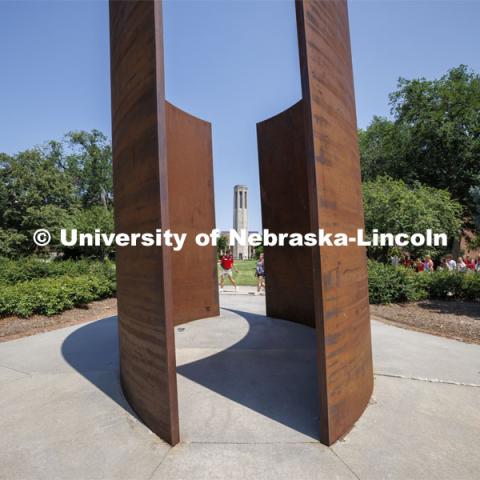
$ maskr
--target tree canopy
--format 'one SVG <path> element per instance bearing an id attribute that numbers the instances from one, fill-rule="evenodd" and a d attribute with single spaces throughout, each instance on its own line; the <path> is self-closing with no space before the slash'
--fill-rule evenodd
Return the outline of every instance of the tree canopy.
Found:
<path id="1" fill-rule="evenodd" d="M 36 229 L 43 228 L 50 230 L 53 236 L 53 247 L 60 249 L 57 234 L 60 228 L 78 224 L 84 225 L 88 216 L 83 210 L 90 210 L 101 206 L 107 213 L 100 215 L 97 209 L 96 217 L 101 218 L 103 223 L 113 229 L 111 148 L 105 136 L 96 130 L 90 132 L 69 132 L 62 142 L 51 141 L 42 146 L 23 151 L 14 155 L 0 154 L 0 256 L 10 256 L 33 253 L 36 249 L 31 237 Z"/>
<path id="2" fill-rule="evenodd" d="M 81 131 L 77 131 L 69 132 L 65 138 L 69 151 L 67 152 L 65 160 L 68 173 L 75 183 L 84 207 L 91 207 L 97 205 L 107 206 L 112 204 L 113 200 L 112 169 L 112 157 L 111 146 L 105 135 L 97 130 L 92 130 L 91 132 Z"/>
<path id="3" fill-rule="evenodd" d="M 454 198 L 462 204 L 465 226 L 472 226 L 476 210 L 472 189 L 480 185 L 480 76 L 463 65 L 452 69 L 438 80 L 428 80 L 424 78 L 409 80 L 403 78 L 399 80 L 397 90 L 390 95 L 390 102 L 393 119 L 375 117 L 367 129 L 359 132 L 359 138 L 362 166 L 363 180 L 372 180 L 379 176 L 388 175 L 412 185 L 417 182 L 437 188 L 448 190 Z"/>
<path id="4" fill-rule="evenodd" d="M 460 226 L 462 209 L 460 203 L 452 199 L 448 191 L 433 188 L 417 183 L 410 186 L 400 180 L 395 180 L 389 177 L 377 177 L 375 180 L 364 182 L 363 189 L 365 216 L 365 227 L 368 235 L 375 229 L 382 233 L 391 233 L 395 235 L 399 233 L 405 233 L 409 235 L 416 233 L 423 233 L 428 229 L 432 229 L 433 233 L 445 233 L 449 236 L 453 236 L 457 233 Z M 386 260 L 391 251 L 389 247 L 372 247 L 368 249 L 370 256 L 379 260 Z M 409 247 L 409 251 L 416 255 L 435 254 L 436 249 L 429 247 Z"/>

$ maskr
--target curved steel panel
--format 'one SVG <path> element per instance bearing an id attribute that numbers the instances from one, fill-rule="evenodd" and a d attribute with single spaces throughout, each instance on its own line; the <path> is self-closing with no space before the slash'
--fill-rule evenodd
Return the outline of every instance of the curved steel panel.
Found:
<path id="1" fill-rule="evenodd" d="M 195 237 L 200 232 L 211 232 L 215 227 L 214 198 L 211 127 L 210 123 L 193 116 L 166 101 L 166 114 L 168 190 L 170 213 L 170 225 L 173 232 L 186 233 L 187 237 L 183 249 L 177 252 L 172 252 L 173 320 L 176 325 L 197 319 L 219 315 L 216 247 L 201 247 L 196 244 Z"/>
<path id="2" fill-rule="evenodd" d="M 356 229 L 364 227 L 361 182 L 347 6 L 346 1 L 309 0 L 296 2 L 303 99 L 305 103 L 305 125 L 311 223 L 313 231 L 322 228 L 333 233 L 341 232 L 356 236 Z M 366 257 L 364 248 L 355 246 L 313 248 L 313 282 L 319 363 L 321 418 L 321 441 L 330 445 L 350 429 L 366 407 L 373 389 L 373 379 Z"/>
<path id="3" fill-rule="evenodd" d="M 115 206 L 115 227 L 117 232 L 132 233 L 154 232 L 158 228 L 168 228 L 169 220 L 165 126 L 162 20 L 161 3 L 110 1 L 110 25 L 113 163 Z M 116 249 L 121 382 L 124 392 L 133 409 L 152 431 L 173 445 L 179 441 L 174 335 L 172 318 L 171 269 L 170 250 L 166 248 L 133 246 Z"/>
<path id="4" fill-rule="evenodd" d="M 310 232 L 310 211 L 308 197 L 307 164 L 305 146 L 304 110 L 303 100 L 278 115 L 257 124 L 262 219 L 263 227 L 274 233 L 299 233 L 304 234 Z M 274 246 L 265 248 L 265 266 L 267 274 L 266 305 L 267 315 L 315 327 L 315 315 L 313 297 L 313 269 L 311 247 L 286 247 Z"/>
<path id="5" fill-rule="evenodd" d="M 133 409 L 149 428 L 173 445 L 179 441 L 174 332 L 173 325 L 219 314 L 215 248 L 201 248 L 195 244 L 195 235 L 199 232 L 208 232 L 215 228 L 211 128 L 209 123 L 194 117 L 170 104 L 164 98 L 163 45 L 161 2 L 137 2 L 110 1 L 113 153 L 116 232 L 130 233 L 154 232 L 158 229 L 188 234 L 183 250 L 175 252 L 169 247 L 125 247 L 117 249 L 117 271 L 121 381 L 124 392 Z"/>

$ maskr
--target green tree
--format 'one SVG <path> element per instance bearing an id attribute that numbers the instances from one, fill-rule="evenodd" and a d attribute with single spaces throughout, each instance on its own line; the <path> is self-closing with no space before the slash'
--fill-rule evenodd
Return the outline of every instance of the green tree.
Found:
<path id="1" fill-rule="evenodd" d="M 64 227 L 70 230 L 77 229 L 78 233 L 94 234 L 97 229 L 101 233 L 109 234 L 114 232 L 114 220 L 113 209 L 97 205 L 89 208 L 79 209 L 74 216 L 70 217 L 70 222 Z M 114 245 L 108 247 L 103 243 L 100 247 L 88 246 L 80 246 L 78 245 L 71 247 L 62 246 L 61 248 L 66 258 L 72 258 L 87 257 L 101 259 L 105 259 L 109 257 L 113 257 L 115 250 Z"/>
<path id="2" fill-rule="evenodd" d="M 97 222 L 97 227 L 105 231 L 113 229 L 113 207 L 111 147 L 104 135 L 95 129 L 90 132 L 81 131 L 68 133 L 62 142 L 50 141 L 43 146 L 24 151 L 14 155 L 0 154 L 0 256 L 11 256 L 35 253 L 36 248 L 32 240 L 33 232 L 39 228 L 45 228 L 51 231 L 53 239 L 50 249 L 57 251 L 62 251 L 59 241 L 59 229 L 71 226 L 90 228 Z M 66 249 L 68 255 L 93 255 L 94 251 Z M 111 253 L 111 249 L 107 251 L 100 251 L 98 255 L 103 256 Z M 104 212 L 97 209 L 100 205 Z"/>
<path id="3" fill-rule="evenodd" d="M 96 205 L 111 206 L 113 202 L 112 157 L 111 146 L 105 135 L 97 130 L 92 130 L 91 132 L 81 131 L 73 131 L 68 133 L 64 139 L 69 149 L 68 155 L 66 156 L 65 163 L 68 173 L 73 179 L 76 185 L 84 207 L 91 207 Z"/>
<path id="4" fill-rule="evenodd" d="M 264 253 L 264 245 L 260 245 L 256 247 L 255 248 L 255 259 L 259 259 L 260 258 L 260 254 Z"/>
<path id="5" fill-rule="evenodd" d="M 472 249 L 476 249 L 480 248 L 480 234 L 478 234 L 480 231 L 480 186 L 470 187 L 470 194 L 475 207 L 474 217 L 474 221 L 477 234 L 472 237 L 470 236 L 467 237 L 469 241 L 469 247 Z"/>
<path id="6" fill-rule="evenodd" d="M 361 160 L 362 176 L 363 180 L 374 180 L 378 175 L 387 173 L 394 178 L 400 178 L 404 177 L 405 171 L 405 157 L 404 146 L 408 144 L 406 137 L 408 135 L 408 131 L 392 121 L 382 117 L 374 116 L 373 120 L 366 130 L 359 130 L 359 143 L 361 155 Z"/>
<path id="7" fill-rule="evenodd" d="M 418 183 L 410 186 L 400 180 L 395 180 L 389 177 L 379 177 L 373 181 L 368 181 L 363 184 L 363 189 L 365 216 L 365 226 L 367 235 L 371 235 L 373 229 L 378 229 L 379 233 L 405 234 L 423 233 L 430 228 L 435 233 L 446 233 L 449 238 L 456 235 L 461 225 L 461 217 L 462 209 L 460 204 L 451 198 L 450 192 L 422 185 Z M 391 252 L 391 248 L 387 247 L 369 247 L 369 256 L 376 259 L 385 261 Z M 436 254 L 437 250 L 432 247 L 409 247 L 410 252 L 415 255 Z"/>
<path id="8" fill-rule="evenodd" d="M 412 80 L 400 79 L 397 90 L 390 95 L 390 104 L 392 108 L 393 121 L 375 118 L 366 130 L 360 132 L 360 146 L 364 179 L 369 180 L 382 175 L 388 175 L 411 184 L 417 181 L 433 187 L 448 190 L 454 199 L 462 203 L 465 226 L 472 226 L 475 207 L 470 191 L 471 187 L 477 186 L 480 163 L 480 76 L 462 65 L 450 70 L 447 74 L 436 80 L 416 79 Z"/>
<path id="9" fill-rule="evenodd" d="M 34 252 L 36 248 L 32 240 L 32 235 L 37 228 L 46 228 L 56 233 L 61 226 L 68 222 L 76 210 L 77 204 L 75 189 L 69 177 L 62 168 L 59 144 L 52 142 L 43 148 L 36 148 L 19 153 L 13 156 L 3 154 L 0 161 L 0 255 L 30 254 Z M 53 246 L 57 245 L 58 236 L 54 235 Z"/>
<path id="10" fill-rule="evenodd" d="M 470 187 L 470 194 L 472 198 L 475 208 L 474 219 L 477 230 L 480 231 L 480 186 Z"/>
<path id="11" fill-rule="evenodd" d="M 227 238 L 225 235 L 221 235 L 218 239 L 217 244 L 217 252 L 219 255 L 227 250 L 228 239 Z"/>

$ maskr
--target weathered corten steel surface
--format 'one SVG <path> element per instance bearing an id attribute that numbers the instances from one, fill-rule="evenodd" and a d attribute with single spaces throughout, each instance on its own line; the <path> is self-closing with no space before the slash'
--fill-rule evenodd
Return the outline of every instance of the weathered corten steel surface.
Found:
<path id="1" fill-rule="evenodd" d="M 321 228 L 334 233 L 341 232 L 355 237 L 356 230 L 364 226 L 356 119 L 347 6 L 346 1 L 310 0 L 296 3 L 303 99 L 305 103 L 305 125 L 311 223 L 313 231 Z M 373 389 L 373 380 L 366 258 L 364 248 L 351 246 L 313 248 L 313 285 L 317 331 L 321 414 L 321 441 L 330 445 L 350 429 L 367 405 Z"/>
<path id="2" fill-rule="evenodd" d="M 310 0 L 296 3 L 301 69 L 303 100 L 282 113 L 257 125 L 263 227 L 276 233 L 315 232 L 322 228 L 329 232 L 356 236 L 356 230 L 364 226 L 351 59 L 349 40 L 347 7 L 344 1 Z M 268 284 L 266 301 L 268 315 L 316 327 L 317 334 L 320 405 L 320 439 L 328 446 L 349 430 L 368 404 L 373 385 L 366 257 L 364 249 L 356 246 L 307 249 L 303 247 L 265 248 L 265 260 Z"/>
<path id="3" fill-rule="evenodd" d="M 269 119 L 257 124 L 260 182 L 263 227 L 274 233 L 306 233 L 311 232 L 310 224 L 311 220 L 308 196 L 307 161 L 305 146 L 304 109 L 303 100 L 288 109 Z M 267 315 L 292 321 L 315 327 L 315 316 L 313 296 L 312 250 L 307 247 L 274 247 L 265 247 L 265 268 L 267 273 L 268 285 L 266 299 L 266 307 Z"/>
<path id="4" fill-rule="evenodd" d="M 166 102 L 166 121 L 168 193 L 170 212 L 170 227 L 173 232 L 188 234 L 182 251 L 172 252 L 173 319 L 175 325 L 197 319 L 219 315 L 219 311 L 216 251 L 216 247 L 201 247 L 196 244 L 195 237 L 200 232 L 210 233 L 215 227 L 211 124 L 191 115 Z"/>
<path id="5" fill-rule="evenodd" d="M 113 157 L 116 231 L 128 233 L 154 232 L 156 228 L 169 228 L 169 216 L 166 147 L 163 59 L 162 15 L 160 2 L 124 2 L 110 1 L 110 24 Z M 119 248 L 117 252 L 117 271 L 121 380 L 126 397 L 135 411 L 151 430 L 173 445 L 179 441 L 179 435 L 171 278 L 171 250 L 164 248 L 135 246 Z"/>
<path id="6" fill-rule="evenodd" d="M 117 232 L 134 233 L 153 232 L 158 228 L 195 233 L 213 228 L 213 184 L 210 125 L 166 104 L 164 97 L 163 43 L 161 2 L 122 2 L 110 0 L 114 190 L 116 207 L 115 219 Z M 344 0 L 296 2 L 302 80 L 303 100 L 292 108 L 258 126 L 264 222 L 274 232 L 315 232 L 318 228 L 354 235 L 357 228 L 363 227 L 363 216 L 347 9 Z M 350 428 L 368 403 L 373 384 L 366 262 L 365 252 L 359 247 L 326 248 L 309 250 L 272 249 L 267 256 L 267 275 L 272 287 L 268 303 L 269 314 L 316 326 L 318 343 L 318 371 L 320 390 L 320 434 L 323 443 L 331 444 Z M 125 394 L 135 411 L 154 432 L 172 444 L 179 442 L 179 434 L 173 326 L 178 323 L 219 313 L 215 269 L 215 249 L 203 249 L 203 259 L 198 260 L 198 246 L 188 245 L 184 256 L 167 248 L 132 247 L 119 249 L 117 253 L 121 378 Z M 285 275 L 301 278 L 298 286 L 284 279 Z M 198 277 L 192 278 L 192 263 L 199 268 Z M 298 293 L 296 298 L 281 298 L 290 295 L 289 288 Z"/>

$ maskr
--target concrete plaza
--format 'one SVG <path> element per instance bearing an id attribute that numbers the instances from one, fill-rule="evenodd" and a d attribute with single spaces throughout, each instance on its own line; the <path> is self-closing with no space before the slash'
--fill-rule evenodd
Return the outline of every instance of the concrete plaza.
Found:
<path id="1" fill-rule="evenodd" d="M 248 295 L 252 288 L 243 287 L 237 295 L 226 293 L 221 296 L 222 313 L 220 317 L 196 321 L 176 328 L 179 406 L 182 443 L 173 448 L 151 433 L 132 413 L 123 397 L 119 383 L 116 317 L 0 344 L 0 478 L 5 479 L 230 479 L 403 479 L 420 478 L 477 479 L 480 471 L 480 347 L 398 328 L 372 321 L 374 355 L 375 389 L 369 407 L 348 435 L 329 449 L 317 441 L 318 406 L 316 387 L 314 331 L 306 327 L 265 317 L 264 297 Z"/>

